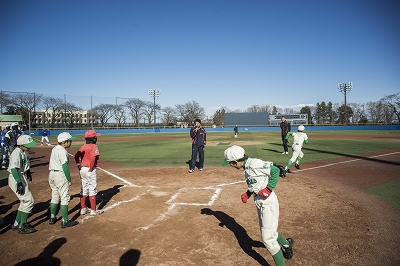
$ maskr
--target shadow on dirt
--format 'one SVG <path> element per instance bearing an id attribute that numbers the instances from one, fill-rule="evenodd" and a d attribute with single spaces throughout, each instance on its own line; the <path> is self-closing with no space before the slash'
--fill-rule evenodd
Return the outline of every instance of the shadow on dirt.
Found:
<path id="1" fill-rule="evenodd" d="M 120 257 L 119 266 L 134 266 L 138 264 L 141 253 L 139 250 L 134 249 L 130 249 L 127 251 Z"/>
<path id="2" fill-rule="evenodd" d="M 37 257 L 28 259 L 20 262 L 14 265 L 15 266 L 23 266 L 44 265 L 50 265 L 57 266 L 61 265 L 61 260 L 58 258 L 54 257 L 54 254 L 67 242 L 67 238 L 61 237 L 63 238 L 57 238 L 44 248 L 43 252 L 38 255 Z"/>
<path id="3" fill-rule="evenodd" d="M 239 245 L 246 254 L 247 254 L 262 265 L 266 266 L 270 265 L 262 256 L 253 249 L 254 246 L 260 248 L 265 247 L 263 243 L 259 241 L 255 241 L 251 238 L 249 236 L 246 231 L 241 225 L 236 222 L 234 218 L 221 211 L 214 211 L 208 208 L 201 209 L 201 214 L 212 215 L 220 221 L 219 226 L 227 228 L 232 231 L 237 239 Z"/>

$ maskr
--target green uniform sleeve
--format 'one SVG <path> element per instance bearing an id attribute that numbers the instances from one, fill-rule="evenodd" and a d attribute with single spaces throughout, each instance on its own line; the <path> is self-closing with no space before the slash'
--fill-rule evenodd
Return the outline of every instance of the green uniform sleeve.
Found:
<path id="1" fill-rule="evenodd" d="M 267 186 L 269 188 L 272 190 L 275 189 L 275 188 L 277 184 L 279 179 L 279 175 L 280 171 L 278 167 L 271 165 L 270 172 L 271 173 L 270 176 Z"/>
<path id="2" fill-rule="evenodd" d="M 288 139 L 293 133 L 294 132 L 289 132 L 287 133 L 285 138 Z"/>
<path id="3" fill-rule="evenodd" d="M 68 182 L 71 182 L 71 178 L 69 169 L 68 164 L 69 163 L 64 163 L 62 166 L 62 168 Z"/>
<path id="4" fill-rule="evenodd" d="M 12 168 L 11 171 L 11 173 L 17 183 L 21 182 L 21 178 L 20 178 L 18 169 L 16 168 Z"/>
<path id="5" fill-rule="evenodd" d="M 307 139 L 303 142 L 306 144 L 308 144 L 308 139 Z"/>

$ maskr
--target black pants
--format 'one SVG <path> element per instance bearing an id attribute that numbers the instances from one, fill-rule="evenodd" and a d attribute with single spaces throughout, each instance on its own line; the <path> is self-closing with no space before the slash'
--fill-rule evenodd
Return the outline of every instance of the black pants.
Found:
<path id="1" fill-rule="evenodd" d="M 288 140 L 286 139 L 286 135 L 284 136 L 282 136 L 282 140 L 285 153 L 286 152 L 288 152 Z"/>
<path id="2" fill-rule="evenodd" d="M 204 146 L 199 146 L 192 144 L 192 154 L 190 164 L 190 169 L 193 170 L 195 169 L 197 157 L 197 154 L 199 154 L 199 163 L 198 168 L 201 169 L 203 168 L 204 164 Z"/>

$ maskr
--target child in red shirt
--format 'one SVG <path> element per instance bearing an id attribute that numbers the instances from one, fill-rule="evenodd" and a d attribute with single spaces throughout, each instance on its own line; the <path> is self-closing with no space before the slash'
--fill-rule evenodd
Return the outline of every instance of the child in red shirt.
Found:
<path id="1" fill-rule="evenodd" d="M 81 210 L 80 211 L 81 215 L 86 215 L 90 210 L 90 215 L 94 216 L 102 214 L 104 212 L 101 210 L 96 210 L 97 180 L 97 176 L 96 169 L 99 165 L 99 158 L 100 154 L 97 144 L 96 146 L 97 138 L 102 134 L 97 133 L 93 130 L 88 130 L 84 135 L 86 142 L 78 151 L 75 155 L 75 160 L 80 173 L 82 185 L 80 202 L 81 206 Z M 88 194 L 89 196 L 90 205 L 91 209 L 86 208 L 86 198 Z"/>

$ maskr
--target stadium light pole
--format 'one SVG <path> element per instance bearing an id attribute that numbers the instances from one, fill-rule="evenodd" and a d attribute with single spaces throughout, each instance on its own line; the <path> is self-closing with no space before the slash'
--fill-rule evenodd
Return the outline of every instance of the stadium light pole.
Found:
<path id="1" fill-rule="evenodd" d="M 153 97 L 154 101 L 154 124 L 156 128 L 156 98 L 159 97 L 160 93 L 161 93 L 160 90 L 150 89 L 148 91 L 150 96 Z"/>
<path id="2" fill-rule="evenodd" d="M 339 91 L 341 91 L 344 95 L 344 107 L 345 123 L 347 123 L 347 109 L 346 98 L 347 92 L 349 92 L 353 87 L 353 82 L 349 82 L 347 83 L 339 83 L 338 86 Z"/>

